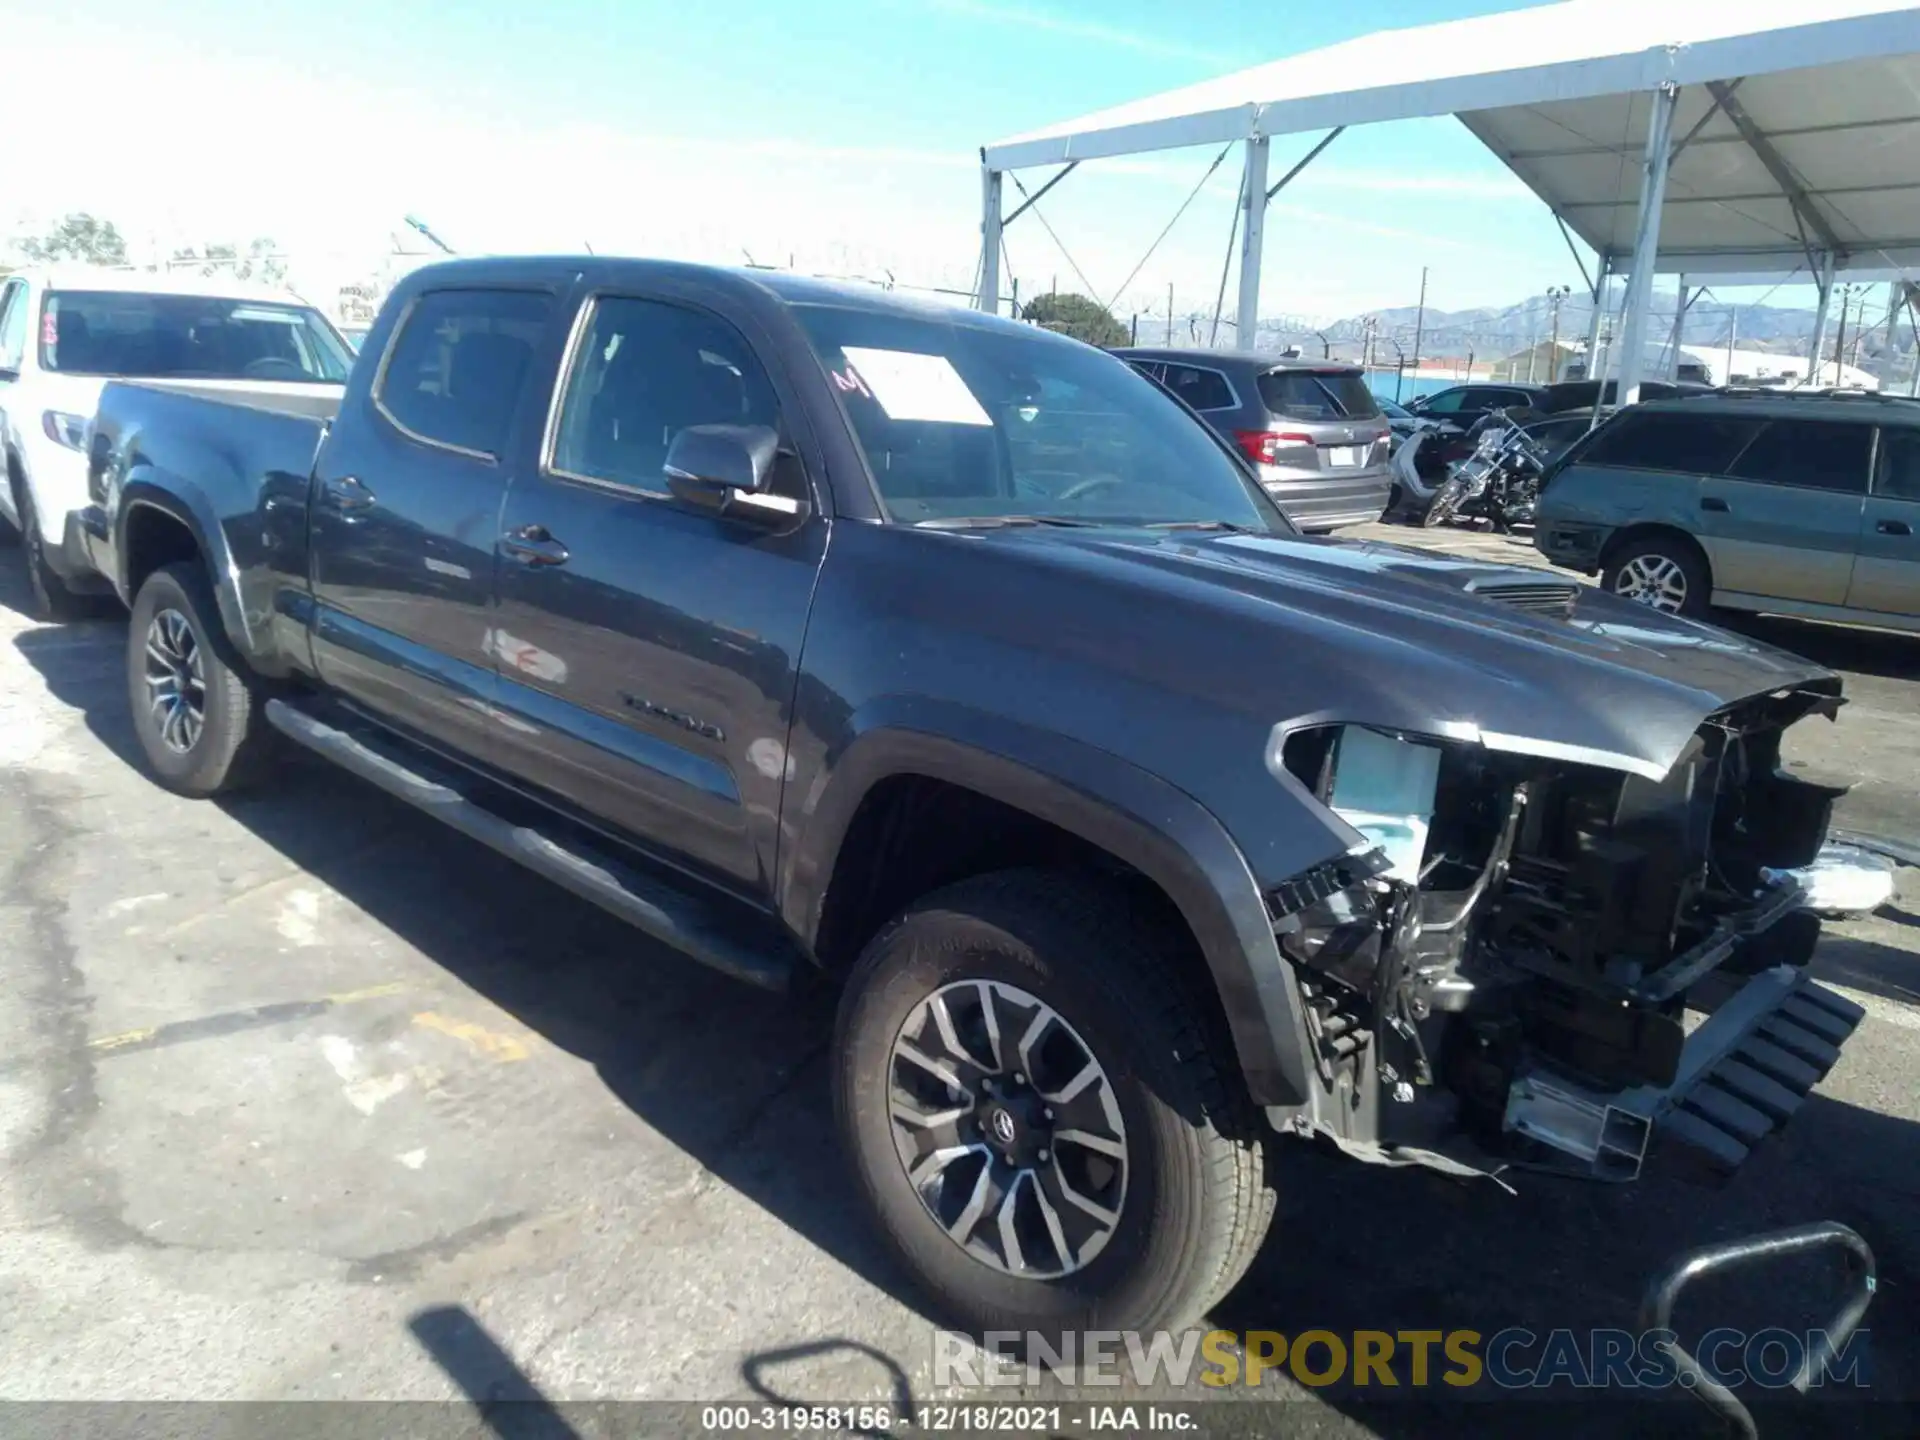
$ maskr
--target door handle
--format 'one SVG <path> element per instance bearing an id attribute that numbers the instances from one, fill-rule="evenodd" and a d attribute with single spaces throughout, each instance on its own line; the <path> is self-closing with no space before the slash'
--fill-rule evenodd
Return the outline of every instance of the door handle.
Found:
<path id="1" fill-rule="evenodd" d="M 370 508 L 376 503 L 377 497 L 357 477 L 344 476 L 323 481 L 322 486 L 325 503 L 336 509 L 346 511 Z"/>
<path id="2" fill-rule="evenodd" d="M 1881 519 L 1876 522 L 1876 530 L 1880 533 L 1892 536 L 1909 536 L 1913 533 L 1909 523 L 1901 520 Z"/>
<path id="3" fill-rule="evenodd" d="M 1719 513 L 1729 513 L 1730 507 L 1724 499 L 1717 497 L 1703 497 L 1700 501 L 1700 510 Z"/>
<path id="4" fill-rule="evenodd" d="M 529 524 L 504 532 L 500 541 L 502 549 L 520 563 L 530 566 L 553 566 L 564 565 L 570 557 L 569 549 L 541 525 Z"/>

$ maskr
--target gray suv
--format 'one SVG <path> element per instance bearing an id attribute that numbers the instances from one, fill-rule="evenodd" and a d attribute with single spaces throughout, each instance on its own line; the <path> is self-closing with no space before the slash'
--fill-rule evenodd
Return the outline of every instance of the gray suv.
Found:
<path id="1" fill-rule="evenodd" d="M 1255 467 L 1262 484 L 1299 528 L 1313 532 L 1380 519 L 1390 492 L 1388 424 L 1357 365 L 1282 358 L 1255 352 L 1168 348 L 1122 348 L 1113 353 L 1175 394 L 1244 454 Z"/>

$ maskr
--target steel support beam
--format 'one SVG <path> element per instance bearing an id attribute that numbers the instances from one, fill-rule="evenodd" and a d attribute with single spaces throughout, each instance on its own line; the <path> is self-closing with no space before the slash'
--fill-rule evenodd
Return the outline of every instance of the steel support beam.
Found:
<path id="1" fill-rule="evenodd" d="M 1808 385 L 1818 385 L 1833 286 L 1834 268 L 1834 254 L 1829 251 L 1822 255 L 1816 281 L 1819 296 L 1815 318 L 1809 359 Z"/>
<path id="2" fill-rule="evenodd" d="M 1604 368 L 1600 362 L 1599 345 L 1603 326 L 1608 310 L 1607 293 L 1612 274 L 1612 256 L 1604 253 L 1598 257 L 1597 270 L 1592 283 L 1593 304 L 1587 341 L 1586 378 L 1590 380 L 1604 380 Z"/>
<path id="3" fill-rule="evenodd" d="M 1552 212 L 1556 223 L 1589 291 L 1595 291 L 1595 278 L 1590 275 L 1561 213 L 1557 209 Z"/>
<path id="4" fill-rule="evenodd" d="M 1003 217 L 1000 227 L 1002 231 L 1016 221 L 1022 215 L 1077 168 L 1080 161 L 1072 161 L 1029 196 L 1012 212 Z"/>
<path id="5" fill-rule="evenodd" d="M 1243 207 L 1237 312 L 1237 343 L 1241 348 L 1252 349 L 1256 346 L 1266 203 L 1269 142 L 1265 137 L 1255 137 L 1245 141 L 1245 166 L 1241 202 Z"/>
<path id="6" fill-rule="evenodd" d="M 1722 110 L 1735 90 L 1744 82 L 1744 77 L 1712 91 L 1713 103 L 1681 140 L 1674 145 L 1670 153 L 1670 161 L 1679 157 L 1701 134 L 1717 113 Z"/>
<path id="7" fill-rule="evenodd" d="M 1638 217 L 1630 273 L 1623 308 L 1616 401 L 1621 407 L 1637 402 L 1643 368 L 1653 274 L 1657 259 L 1660 225 L 1671 155 L 1672 125 L 1679 88 L 1668 82 L 1653 93 L 1642 172 Z"/>
<path id="8" fill-rule="evenodd" d="M 1749 148 L 1765 167 L 1805 225 L 1812 230 L 1829 250 L 1844 253 L 1846 249 L 1825 217 L 1821 214 L 1797 177 L 1751 118 L 1726 82 L 1709 81 L 1707 87 Z"/>
<path id="9" fill-rule="evenodd" d="M 987 313 L 997 315 L 1000 295 L 1002 215 L 1002 171 L 982 166 L 982 259 L 977 307 Z"/>
<path id="10" fill-rule="evenodd" d="M 1268 203 L 1344 132 L 1346 126 L 1340 126 L 1333 129 L 1324 137 L 1276 183 L 1266 189 L 1265 194 Z"/>

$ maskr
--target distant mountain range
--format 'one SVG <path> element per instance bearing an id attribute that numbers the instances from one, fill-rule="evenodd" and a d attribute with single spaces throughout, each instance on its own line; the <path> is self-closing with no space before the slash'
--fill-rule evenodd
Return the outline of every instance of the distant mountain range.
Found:
<path id="1" fill-rule="evenodd" d="M 1551 303 L 1542 295 L 1508 306 L 1449 311 L 1428 308 L 1421 325 L 1420 354 L 1424 358 L 1496 359 L 1547 341 L 1552 329 Z M 1812 338 L 1815 311 L 1754 304 L 1728 306 L 1710 294 L 1689 308 L 1681 343 L 1703 346 L 1726 346 L 1732 324 L 1734 341 L 1742 350 L 1805 351 Z M 1298 345 L 1309 353 L 1318 353 L 1322 333 L 1344 359 L 1356 356 L 1366 334 L 1368 316 L 1352 316 L 1316 331 L 1296 321 L 1262 321 L 1260 339 L 1262 348 Z M 1375 350 L 1391 364 L 1395 341 L 1411 356 L 1419 311 L 1409 305 L 1373 312 L 1379 337 Z M 1558 326 L 1561 339 L 1585 343 L 1593 306 L 1586 295 L 1576 292 L 1561 303 Z M 1861 354 L 1877 355 L 1885 345 L 1885 296 L 1871 293 L 1866 306 L 1867 330 Z M 1671 329 L 1673 296 L 1656 292 L 1650 344 L 1665 344 Z M 1895 350 L 1909 350 L 1913 340 L 1904 322 L 1896 329 Z M 1839 319 L 1837 305 L 1827 330 L 1831 345 Z M 1858 319 L 1849 315 L 1849 336 Z"/>

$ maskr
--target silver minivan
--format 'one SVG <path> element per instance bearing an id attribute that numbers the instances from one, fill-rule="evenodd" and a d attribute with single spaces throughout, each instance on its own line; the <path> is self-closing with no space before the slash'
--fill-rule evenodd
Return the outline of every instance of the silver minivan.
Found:
<path id="1" fill-rule="evenodd" d="M 1242 452 L 1255 467 L 1263 485 L 1300 529 L 1317 532 L 1379 519 L 1387 505 L 1391 488 L 1388 423 L 1357 365 L 1280 357 L 1257 352 L 1172 348 L 1120 348 L 1113 353 L 1175 394 Z"/>

